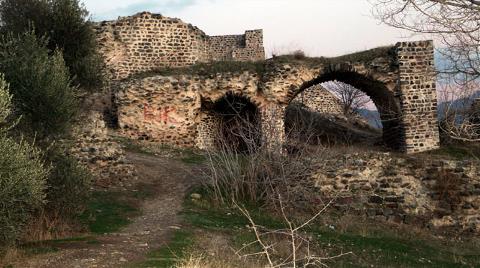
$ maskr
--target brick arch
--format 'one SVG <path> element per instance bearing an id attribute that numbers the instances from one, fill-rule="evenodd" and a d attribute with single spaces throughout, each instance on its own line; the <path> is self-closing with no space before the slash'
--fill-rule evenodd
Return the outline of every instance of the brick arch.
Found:
<path id="1" fill-rule="evenodd" d="M 292 62 L 292 59 L 284 59 L 276 62 L 272 61 L 263 80 L 263 92 L 276 102 L 277 107 L 284 107 L 300 92 L 313 85 L 330 80 L 339 80 L 360 88 L 370 94 L 381 109 L 388 110 L 384 107 L 398 107 L 399 115 L 393 126 L 386 126 L 389 130 L 385 135 L 390 135 L 394 139 L 386 137 L 392 147 L 406 153 L 414 153 L 432 150 L 438 148 L 440 144 L 437 113 L 436 81 L 434 62 L 434 47 L 432 41 L 419 41 L 415 42 L 404 42 L 398 43 L 394 46 L 377 49 L 334 58 L 312 58 L 290 64 L 284 62 Z"/>
<path id="2" fill-rule="evenodd" d="M 314 86 L 325 82 L 334 81 L 342 82 L 350 85 L 362 91 L 371 98 L 378 110 L 382 121 L 383 129 L 383 140 L 387 146 L 394 150 L 400 150 L 404 139 L 403 134 L 404 133 L 401 121 L 401 114 L 400 99 L 387 87 L 385 82 L 379 81 L 370 76 L 358 73 L 350 65 L 343 65 L 343 68 L 333 68 L 330 66 L 325 69 L 318 77 L 303 84 L 290 96 L 292 101 L 297 95 Z"/>

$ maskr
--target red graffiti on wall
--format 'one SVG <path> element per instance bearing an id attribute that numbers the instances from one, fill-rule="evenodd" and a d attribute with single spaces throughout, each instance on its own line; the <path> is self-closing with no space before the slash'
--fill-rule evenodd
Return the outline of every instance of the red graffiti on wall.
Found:
<path id="1" fill-rule="evenodd" d="M 145 123 L 146 122 L 151 122 L 155 119 L 155 115 L 154 111 L 150 105 L 145 103 L 144 105 L 143 114 Z"/>
<path id="2" fill-rule="evenodd" d="M 176 124 L 179 122 L 172 115 L 176 112 L 176 108 L 167 106 L 165 107 L 161 107 L 156 110 L 148 104 L 146 103 L 145 102 L 143 111 L 144 119 L 145 122 L 151 122 L 160 123 L 165 125 L 170 124 Z"/>

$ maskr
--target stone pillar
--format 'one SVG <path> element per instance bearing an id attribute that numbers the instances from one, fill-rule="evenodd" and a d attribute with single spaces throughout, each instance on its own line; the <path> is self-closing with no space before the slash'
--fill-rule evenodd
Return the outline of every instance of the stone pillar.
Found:
<path id="1" fill-rule="evenodd" d="M 276 104 L 269 104 L 260 108 L 261 128 L 262 141 L 262 145 L 268 150 L 273 151 L 282 151 L 285 140 L 285 126 L 284 124 L 286 107 L 282 105 Z"/>
<path id="2" fill-rule="evenodd" d="M 216 144 L 216 138 L 218 138 L 219 132 L 219 127 L 220 121 L 218 117 L 214 113 L 210 112 L 204 112 L 200 115 L 201 119 L 197 126 L 196 147 L 202 150 L 215 150 Z"/>
<path id="3" fill-rule="evenodd" d="M 438 148 L 440 144 L 438 124 L 437 109 L 436 80 L 434 61 L 434 49 L 432 41 L 422 41 L 418 42 L 404 42 L 396 44 L 399 69 L 399 76 L 397 93 L 400 97 L 401 111 L 402 109 L 401 123 L 403 127 L 402 135 L 404 136 L 403 145 L 401 149 L 407 153 L 414 153 L 432 150 Z"/>

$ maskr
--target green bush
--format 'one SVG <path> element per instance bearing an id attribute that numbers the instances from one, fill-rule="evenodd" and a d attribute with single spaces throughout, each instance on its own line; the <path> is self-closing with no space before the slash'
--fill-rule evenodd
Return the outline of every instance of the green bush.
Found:
<path id="1" fill-rule="evenodd" d="M 51 56 L 46 44 L 46 40 L 37 38 L 34 33 L 29 32 L 16 37 L 10 35 L 3 37 L 0 43 L 0 72 L 5 73 L 5 78 L 10 84 L 10 89 L 15 107 L 22 116 L 20 128 L 23 132 L 36 135 L 41 140 L 48 137 L 61 135 L 67 131 L 76 112 L 77 107 L 76 88 L 72 86 L 68 70 L 60 52 L 56 51 Z"/>
<path id="2" fill-rule="evenodd" d="M 13 243 L 20 235 L 25 224 L 27 223 L 35 209 L 40 207 L 44 203 L 45 194 L 44 194 L 46 178 L 48 174 L 48 169 L 43 163 L 40 151 L 36 149 L 22 140 L 18 142 L 6 136 L 6 132 L 3 127 L 0 133 L 0 247 Z M 5 82 L 1 76 L 0 81 L 0 123 L 5 124 L 5 120 L 11 111 L 10 98 Z"/>
<path id="3" fill-rule="evenodd" d="M 70 218 L 79 215 L 84 209 L 88 199 L 91 177 L 89 172 L 77 162 L 77 160 L 70 156 L 66 156 L 64 151 L 61 149 L 54 149 L 49 154 L 48 159 L 52 164 L 53 167 L 47 182 L 48 186 L 47 195 L 47 209 L 52 212 L 54 212 L 66 218 Z"/>
<path id="4" fill-rule="evenodd" d="M 4 0 L 0 2 L 0 15 L 3 24 L 2 29 L 2 33 L 12 33 L 18 35 L 29 31 L 34 28 L 39 37 L 48 37 L 48 48 L 52 51 L 59 49 L 63 52 L 64 59 L 72 74 L 72 78 L 84 88 L 91 89 L 101 86 L 103 78 L 102 74 L 103 62 L 97 53 L 96 44 L 96 38 L 92 23 L 89 19 L 89 13 L 84 6 L 77 0 Z"/>

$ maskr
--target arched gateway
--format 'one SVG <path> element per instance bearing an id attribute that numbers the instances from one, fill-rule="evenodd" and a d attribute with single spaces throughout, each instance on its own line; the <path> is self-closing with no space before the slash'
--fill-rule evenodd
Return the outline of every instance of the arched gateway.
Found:
<path id="1" fill-rule="evenodd" d="M 179 146 L 197 146 L 201 148 L 215 147 L 215 134 L 227 116 L 219 111 L 222 101 L 232 101 L 256 115 L 261 134 L 260 141 L 273 146 L 281 145 L 284 140 L 284 115 L 286 107 L 299 94 L 306 89 L 326 81 L 340 81 L 351 85 L 363 91 L 372 99 L 379 110 L 384 128 L 384 141 L 393 149 L 410 153 L 438 149 L 439 142 L 433 47 L 432 41 L 403 42 L 391 47 L 385 47 L 335 58 L 314 58 L 283 56 L 263 61 L 258 57 L 263 51 L 261 31 L 252 31 L 240 36 L 209 37 L 199 30 L 179 21 L 147 13 L 143 13 L 116 22 L 103 23 L 99 31 L 104 39 L 109 31 L 115 32 L 114 45 L 121 53 L 113 51 L 103 52 L 110 59 L 108 63 L 113 79 L 112 87 L 114 94 L 119 126 L 124 134 L 134 138 L 152 140 Z M 197 50 L 183 53 L 176 51 L 169 57 L 169 50 L 158 52 L 164 46 L 158 43 L 158 38 L 143 38 L 145 33 L 150 36 L 156 34 L 151 25 L 156 25 L 158 31 L 183 31 L 179 36 L 193 35 L 182 39 L 195 44 Z M 182 62 L 182 69 L 158 69 L 170 66 L 165 60 L 156 65 L 156 54 L 161 55 L 158 61 L 167 58 L 171 61 L 184 54 L 189 55 L 189 62 Z M 136 38 L 142 38 L 142 51 L 150 57 L 128 48 Z M 223 52 L 221 59 L 231 62 L 212 63 L 218 59 L 214 55 Z M 148 60 L 149 64 L 136 68 L 139 59 Z M 113 56 L 118 54 L 121 64 L 116 66 Z M 118 24 L 122 30 L 111 30 Z M 201 57 L 193 55 L 201 50 Z M 104 46 L 109 47 L 108 41 L 104 41 Z M 123 67 L 128 65 L 128 74 Z M 198 66 L 202 62 L 213 62 Z M 241 61 L 245 63 L 235 63 L 231 61 Z M 171 66 L 178 67 L 178 63 Z"/>

